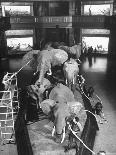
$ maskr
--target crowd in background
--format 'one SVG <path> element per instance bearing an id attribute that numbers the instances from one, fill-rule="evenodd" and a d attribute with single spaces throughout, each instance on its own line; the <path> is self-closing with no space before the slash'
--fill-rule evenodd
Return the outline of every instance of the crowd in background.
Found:
<path id="1" fill-rule="evenodd" d="M 95 54 L 99 52 L 96 47 L 94 48 L 91 46 L 87 47 L 85 47 L 83 52 L 84 52 L 85 55 L 89 55 L 93 53 L 95 53 Z"/>

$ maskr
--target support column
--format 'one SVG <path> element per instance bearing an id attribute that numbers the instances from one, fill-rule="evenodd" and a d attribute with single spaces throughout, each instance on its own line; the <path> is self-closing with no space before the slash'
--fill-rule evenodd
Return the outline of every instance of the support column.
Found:
<path id="1" fill-rule="evenodd" d="M 71 16 L 75 15 L 75 2 L 71 2 L 70 0 L 69 5 L 69 16 Z"/>
<path id="2" fill-rule="evenodd" d="M 74 37 L 74 30 L 75 29 L 71 28 L 69 30 L 69 46 L 71 46 L 75 44 Z"/>
<path id="3" fill-rule="evenodd" d="M 116 57 L 116 30 L 110 30 L 109 44 L 109 50 L 108 48 L 109 52 L 109 55 L 115 57 Z"/>
<path id="4" fill-rule="evenodd" d="M 7 45 L 6 35 L 5 33 L 4 26 L 6 25 L 3 24 L 2 17 L 3 16 L 2 13 L 2 8 L 0 3 L 0 26 L 1 24 L 0 29 L 0 58 L 6 58 L 8 54 Z"/>
<path id="5" fill-rule="evenodd" d="M 116 24 L 116 22 L 115 23 L 116 19 L 113 19 L 113 24 L 112 23 L 110 23 L 110 36 L 109 36 L 109 47 L 108 47 L 109 55 L 113 57 L 116 57 L 116 29 L 115 29 L 115 26 L 114 26 Z M 113 15 L 114 15 L 114 18 L 116 14 L 116 1 L 113 2 Z M 110 22 L 110 21 L 109 22 Z M 114 25 L 113 24 L 114 24 Z"/>
<path id="6" fill-rule="evenodd" d="M 45 35 L 46 37 L 46 29 L 44 28 L 35 28 L 35 36 L 36 40 L 35 43 L 35 47 L 36 49 L 40 49 L 40 50 L 44 47 L 46 39 Z"/>
<path id="7" fill-rule="evenodd" d="M 81 42 L 81 28 L 78 27 L 77 29 L 75 26 L 74 31 L 74 36 L 75 42 L 76 44 Z M 80 16 L 81 14 L 81 0 L 79 0 L 75 2 L 75 14 L 76 16 Z"/>
<path id="8" fill-rule="evenodd" d="M 69 32 L 68 30 L 69 34 L 68 38 L 69 36 L 69 42 L 68 40 L 69 46 L 72 46 L 74 43 L 74 32 L 73 28 L 69 28 Z M 75 13 L 75 2 L 71 2 L 70 0 L 69 5 L 69 16 L 73 16 Z"/>
<path id="9" fill-rule="evenodd" d="M 79 0 L 75 2 L 75 15 L 81 15 L 81 0 Z"/>
<path id="10" fill-rule="evenodd" d="M 69 37 L 70 35 L 69 39 L 69 43 L 70 45 L 80 43 L 81 41 L 81 29 L 80 28 L 75 26 L 76 27 L 72 27 L 72 30 L 69 30 Z M 70 7 L 69 7 L 71 10 L 71 6 L 72 6 L 72 10 L 74 11 L 69 10 L 71 11 L 68 12 L 72 13 L 71 12 L 73 13 L 70 15 L 74 16 L 78 16 L 81 15 L 81 0 L 78 0 L 78 1 L 71 3 L 70 1 L 69 5 L 70 3 Z"/>
<path id="11" fill-rule="evenodd" d="M 8 54 L 7 43 L 5 32 L 6 31 L 0 31 L 0 58 L 6 58 Z"/>

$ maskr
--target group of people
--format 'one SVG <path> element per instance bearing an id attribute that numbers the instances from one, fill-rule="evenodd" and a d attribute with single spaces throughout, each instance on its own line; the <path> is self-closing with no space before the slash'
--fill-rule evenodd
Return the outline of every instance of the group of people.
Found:
<path id="1" fill-rule="evenodd" d="M 91 46 L 87 47 L 89 48 L 85 47 L 84 49 L 84 53 L 85 55 L 94 54 L 92 53 L 96 54 L 98 51 L 96 47 L 94 48 Z"/>

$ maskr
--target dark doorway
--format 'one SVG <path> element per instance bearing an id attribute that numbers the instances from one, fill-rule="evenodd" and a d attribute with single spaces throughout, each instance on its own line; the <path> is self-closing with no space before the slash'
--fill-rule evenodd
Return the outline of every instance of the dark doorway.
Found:
<path id="1" fill-rule="evenodd" d="M 63 42 L 67 44 L 68 44 L 69 33 L 68 29 L 63 28 L 59 28 L 57 25 L 56 28 L 50 28 L 46 29 L 46 42 L 52 41 L 53 42 Z"/>

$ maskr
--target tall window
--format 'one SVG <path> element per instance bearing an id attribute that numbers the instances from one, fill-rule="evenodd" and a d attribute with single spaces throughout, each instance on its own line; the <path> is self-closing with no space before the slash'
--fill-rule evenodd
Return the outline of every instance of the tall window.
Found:
<path id="1" fill-rule="evenodd" d="M 24 3 L 1 3 L 2 7 L 2 10 L 3 16 L 28 16 L 33 15 L 32 6 L 32 4 Z"/>
<path id="2" fill-rule="evenodd" d="M 90 48 L 88 47 L 92 46 L 93 50 L 96 48 L 98 52 L 102 53 L 107 52 L 108 52 L 109 37 L 82 37 L 82 41 L 86 46 L 86 48 Z"/>
<path id="3" fill-rule="evenodd" d="M 7 46 L 9 50 L 10 54 L 12 52 L 23 51 L 21 52 L 25 51 L 23 52 L 30 51 L 32 49 L 33 45 L 33 30 L 9 30 L 4 33 L 6 33 L 7 41 Z"/>
<path id="4" fill-rule="evenodd" d="M 13 48 L 11 49 L 22 51 L 20 50 L 24 51 L 28 51 L 26 50 L 29 46 L 33 46 L 33 38 L 31 37 L 22 37 L 24 38 L 20 37 L 22 38 L 16 37 L 14 38 L 7 38 L 7 46 Z"/>
<path id="5" fill-rule="evenodd" d="M 83 5 L 83 15 L 108 15 L 108 16 L 112 15 L 112 4 L 100 4 L 98 5 Z"/>

